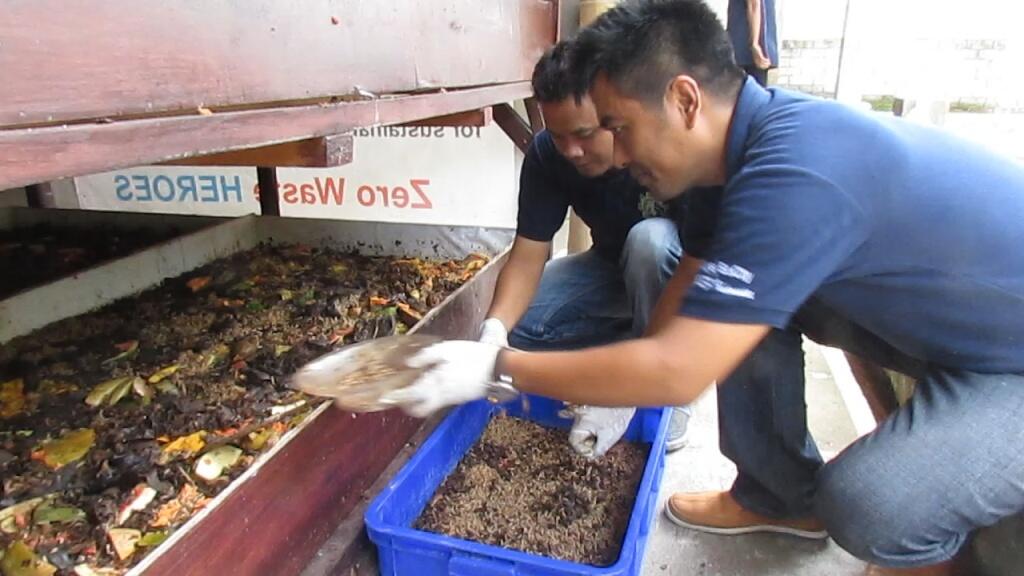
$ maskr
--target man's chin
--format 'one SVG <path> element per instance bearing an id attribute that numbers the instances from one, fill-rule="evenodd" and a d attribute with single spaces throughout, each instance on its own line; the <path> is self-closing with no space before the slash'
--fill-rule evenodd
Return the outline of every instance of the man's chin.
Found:
<path id="1" fill-rule="evenodd" d="M 580 166 L 575 166 L 578 172 L 585 177 L 592 178 L 600 176 L 607 172 L 609 168 L 605 166 L 590 164 Z"/>

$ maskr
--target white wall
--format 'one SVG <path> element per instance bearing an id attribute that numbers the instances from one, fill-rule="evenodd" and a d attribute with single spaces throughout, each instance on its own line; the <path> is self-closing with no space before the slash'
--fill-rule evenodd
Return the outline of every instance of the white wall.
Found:
<path id="1" fill-rule="evenodd" d="M 978 0 L 965 3 L 948 0 L 851 0 L 839 98 L 845 100 L 860 100 L 862 95 L 894 95 L 912 98 L 985 103 L 1007 110 L 1024 110 L 1024 85 L 1019 78 L 1019 67 L 1024 58 L 1024 41 L 1015 32 L 1024 17 L 1024 6 L 999 0 Z M 785 0 L 777 5 L 783 54 L 777 82 L 782 85 L 817 93 L 822 87 L 833 93 L 838 66 L 839 48 L 846 0 Z"/>

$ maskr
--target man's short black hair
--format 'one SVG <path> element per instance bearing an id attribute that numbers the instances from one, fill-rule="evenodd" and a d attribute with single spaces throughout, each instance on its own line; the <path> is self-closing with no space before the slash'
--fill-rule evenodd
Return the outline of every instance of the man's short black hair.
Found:
<path id="1" fill-rule="evenodd" d="M 547 50 L 536 64 L 533 72 L 532 81 L 534 96 L 539 102 L 559 102 L 573 96 L 580 81 L 574 78 L 572 64 L 573 60 L 572 53 L 573 47 L 571 41 L 563 40 Z"/>
<path id="2" fill-rule="evenodd" d="M 734 95 L 742 83 L 745 74 L 735 62 L 732 46 L 725 30 L 715 14 L 702 0 L 631 0 L 611 9 L 582 31 L 573 42 L 574 94 L 578 100 L 588 91 L 597 75 L 603 73 L 612 84 L 626 95 L 648 103 L 660 103 L 671 79 L 682 74 L 692 76 L 706 90 L 720 96 Z"/>

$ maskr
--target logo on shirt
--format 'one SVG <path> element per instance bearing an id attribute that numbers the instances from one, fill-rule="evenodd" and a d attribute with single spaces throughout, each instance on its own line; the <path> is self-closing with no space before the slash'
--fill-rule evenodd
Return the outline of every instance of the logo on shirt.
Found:
<path id="1" fill-rule="evenodd" d="M 643 218 L 662 217 L 667 216 L 667 208 L 663 203 L 654 199 L 647 190 L 644 190 L 640 196 L 638 202 L 638 208 Z"/>
<path id="2" fill-rule="evenodd" d="M 713 291 L 730 296 L 751 300 L 755 300 L 755 292 L 748 287 L 754 279 L 754 274 L 741 266 L 729 264 L 721 261 L 710 261 L 704 263 L 694 281 L 694 286 L 707 291 Z"/>

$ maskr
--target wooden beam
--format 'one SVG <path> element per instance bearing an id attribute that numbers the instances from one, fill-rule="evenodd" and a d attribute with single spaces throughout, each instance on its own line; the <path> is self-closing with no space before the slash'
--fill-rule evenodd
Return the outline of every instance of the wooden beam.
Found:
<path id="1" fill-rule="evenodd" d="M 539 104 L 535 98 L 531 97 L 524 100 L 524 102 L 528 117 L 530 126 L 533 133 L 535 135 L 544 130 L 546 125 Z"/>
<path id="2" fill-rule="evenodd" d="M 353 136 L 349 134 L 340 134 L 295 141 L 268 146 L 238 150 L 165 162 L 169 165 L 208 166 L 258 166 L 322 168 L 342 166 L 351 163 L 353 155 Z"/>
<path id="3" fill-rule="evenodd" d="M 473 110 L 415 121 L 403 124 L 403 126 L 446 127 L 482 127 L 490 125 L 493 119 L 492 107 L 489 106 L 478 110 Z"/>
<path id="4" fill-rule="evenodd" d="M 295 140 L 349 132 L 355 128 L 397 124 L 469 110 L 528 97 L 532 92 L 528 81 L 474 88 L 323 105 L 297 106 L 211 114 L 139 119 L 108 123 L 92 123 L 64 127 L 0 130 L 0 190 L 56 179 L 239 149 L 270 145 Z"/>
<path id="5" fill-rule="evenodd" d="M 525 154 L 533 137 L 533 133 L 530 127 L 514 109 L 507 103 L 498 104 L 494 109 L 494 120 L 519 149 Z"/>
<path id="6" fill-rule="evenodd" d="M 0 128 L 69 124 L 87 120 L 142 115 L 195 113 L 201 108 L 217 111 L 236 106 L 260 106 L 283 101 L 406 92 L 442 87 L 453 89 L 527 80 L 538 57 L 555 41 L 555 2 L 540 0 L 434 0 L 414 3 L 403 0 L 282 2 L 278 0 L 170 3 L 117 0 L 70 2 L 63 0 L 25 0 L 2 3 L 0 66 Z"/>

